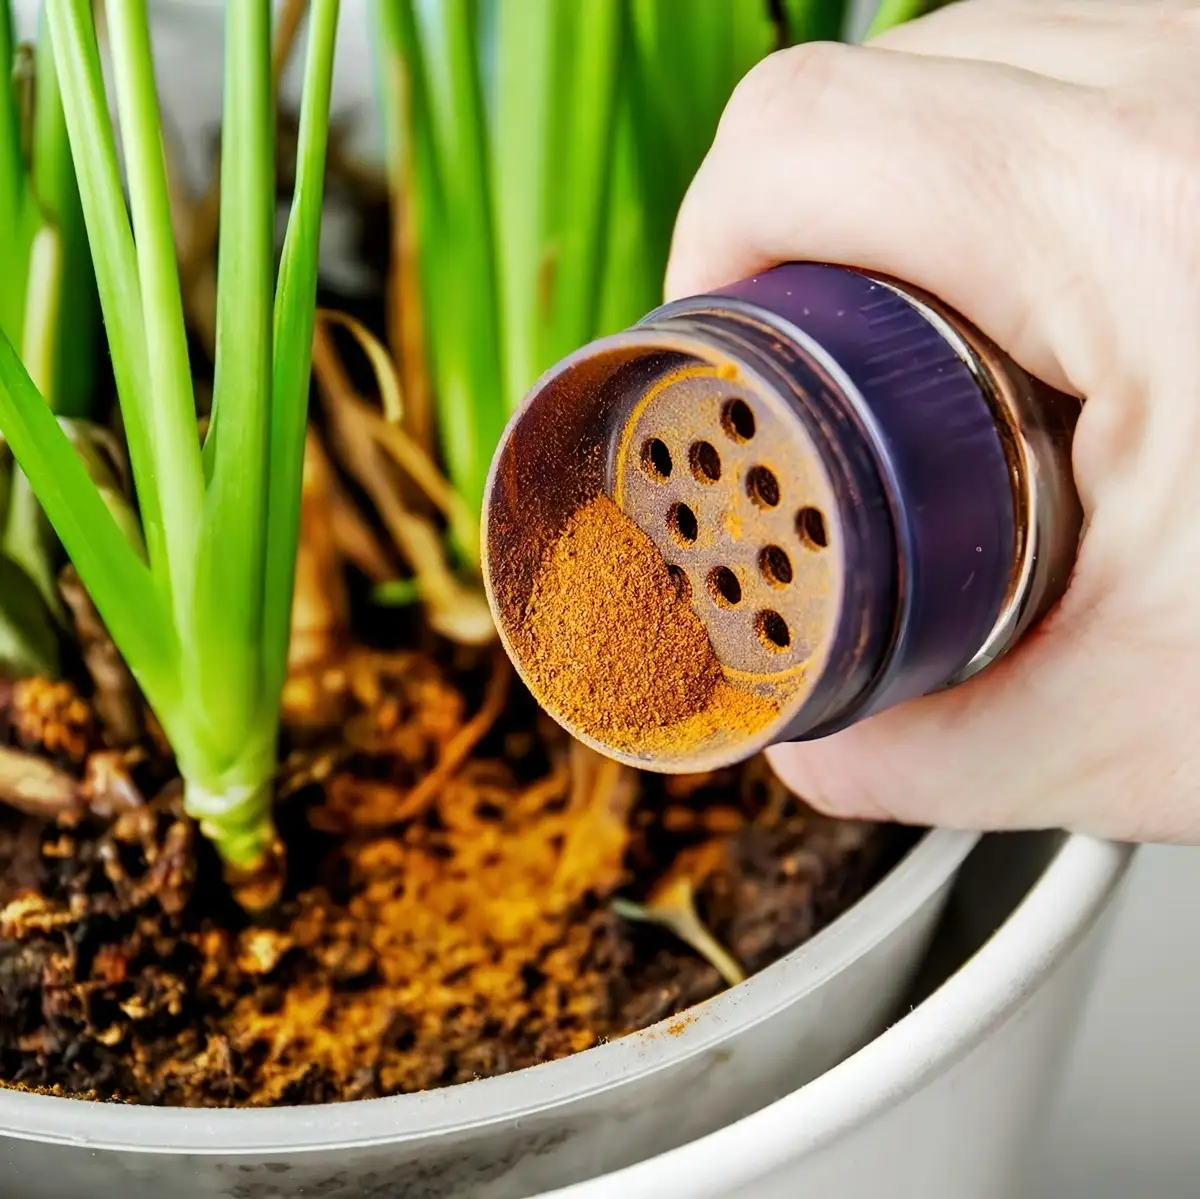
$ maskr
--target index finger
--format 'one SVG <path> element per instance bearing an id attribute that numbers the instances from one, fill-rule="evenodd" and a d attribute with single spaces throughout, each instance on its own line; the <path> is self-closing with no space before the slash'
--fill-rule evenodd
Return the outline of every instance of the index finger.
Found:
<path id="1" fill-rule="evenodd" d="M 873 48 L 812 44 L 781 52 L 760 63 L 739 85 L 679 214 L 667 279 L 668 297 L 704 292 L 787 260 L 812 260 L 854 266 L 895 276 L 925 289 L 957 308 L 1037 375 L 1064 390 L 1078 391 L 1054 347 L 1043 338 L 1037 310 L 1070 286 L 1080 254 L 1071 254 L 1070 237 L 1083 235 L 1072 214 L 1089 208 L 1089 190 L 1078 175 L 1063 172 L 1064 148 L 1080 143 L 1091 98 L 1090 90 L 1002 65 L 920 56 Z"/>

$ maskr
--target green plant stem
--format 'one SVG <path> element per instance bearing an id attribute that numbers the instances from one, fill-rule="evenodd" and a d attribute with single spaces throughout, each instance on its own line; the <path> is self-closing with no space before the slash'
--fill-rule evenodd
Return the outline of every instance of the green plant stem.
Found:
<path id="1" fill-rule="evenodd" d="M 421 256 L 421 284 L 441 440 L 450 480 L 473 510 L 479 510 L 490 457 L 506 418 L 489 162 L 477 50 L 478 16 L 474 0 L 445 0 L 435 6 L 400 4 L 380 27 L 383 34 L 397 41 L 407 67 L 407 125 L 404 134 L 416 184 L 412 192 Z"/>
<path id="2" fill-rule="evenodd" d="M 152 454 L 158 478 L 171 481 L 159 491 L 174 620 L 185 645 L 190 643 L 189 633 L 193 618 L 195 562 L 204 487 L 198 432 L 162 144 L 161 126 L 145 0 L 123 0 L 110 6 L 108 14 L 118 108 L 125 133 L 124 143 L 148 367 L 147 377 L 153 414 Z M 244 0 L 230 11 L 239 12 L 253 6 L 254 0 Z"/>
<path id="3" fill-rule="evenodd" d="M 618 67 L 625 46 L 627 23 L 625 4 L 599 0 L 564 6 L 554 0 L 536 0 L 528 4 L 497 6 L 498 67 L 491 129 L 495 151 L 491 156 L 497 232 L 498 300 L 502 315 L 506 403 L 511 411 L 546 366 L 594 336 L 602 297 L 596 281 L 602 269 L 610 225 L 609 180 L 613 165 L 620 75 Z"/>
<path id="4" fill-rule="evenodd" d="M 480 504 L 490 458 L 506 417 L 541 372 L 582 343 L 633 322 L 658 301 L 675 214 L 735 83 L 779 38 L 766 0 L 445 0 L 398 3 L 376 0 L 375 17 L 381 51 L 380 86 L 394 203 L 402 202 L 401 176 L 415 205 L 422 302 L 441 447 L 452 484 L 473 509 Z M 844 2 L 821 6 L 828 28 L 840 23 Z"/>
<path id="5" fill-rule="evenodd" d="M 251 600 L 238 615 L 236 623 L 202 628 L 201 646 L 225 645 L 231 655 L 225 668 L 237 668 L 236 654 L 257 665 L 252 680 L 257 689 L 247 700 L 253 703 L 229 765 L 214 773 L 209 762 L 183 763 L 187 811 L 199 820 L 225 861 L 240 866 L 254 866 L 275 839 L 271 807 L 280 696 L 285 674 L 298 537 L 302 471 L 314 321 L 320 224 L 338 0 L 313 0 L 298 141 L 296 184 L 272 311 L 268 302 L 265 329 L 260 324 L 254 340 L 218 340 L 218 354 L 234 392 L 222 399 L 223 415 L 205 450 L 214 456 L 206 539 L 210 555 L 209 577 L 214 585 L 222 574 L 211 567 L 239 536 L 246 511 L 262 511 L 261 537 L 243 539 L 240 571 L 223 584 Z M 234 81 L 226 95 L 226 113 L 241 109 L 222 166 L 222 259 L 219 268 L 219 293 L 228 301 L 224 312 L 230 324 L 240 320 L 252 325 L 264 318 L 259 304 L 269 300 L 270 242 L 261 240 L 274 228 L 270 153 L 269 26 L 261 19 L 265 14 L 241 13 L 230 37 L 225 79 Z M 244 400 L 245 377 L 235 370 L 238 361 L 250 360 L 247 374 L 258 379 L 259 394 L 270 403 L 257 413 Z M 230 477 L 223 508 L 212 502 L 222 484 L 222 470 L 254 469 L 260 462 L 264 474 L 247 488 L 245 478 Z M 222 601 L 220 588 L 213 587 L 200 611 L 209 617 Z M 220 687 L 221 671 L 209 669 L 213 685 Z"/>
<path id="6" fill-rule="evenodd" d="M 555 104 L 553 55 L 560 42 L 555 29 L 569 11 L 556 0 L 529 0 L 525 3 L 498 5 L 496 102 L 492 127 L 495 152 L 491 161 L 496 212 L 499 300 L 502 306 L 506 404 L 512 411 L 540 370 L 539 331 L 541 274 L 545 249 L 542 234 L 549 188 L 543 184 L 551 174 L 550 115 Z"/>
<path id="7" fill-rule="evenodd" d="M 627 62 L 622 68 L 623 78 L 614 119 L 612 170 L 610 176 L 607 210 L 608 228 L 605 235 L 605 253 L 599 276 L 599 305 L 596 318 L 597 333 L 612 332 L 628 326 L 660 302 L 665 255 L 661 262 L 652 249 L 647 208 L 643 201 L 642 150 L 639 116 L 631 86 L 635 66 Z"/>
<path id="8" fill-rule="evenodd" d="M 44 224 L 31 243 L 23 319 L 22 359 L 35 385 L 45 398 L 55 395 L 59 322 L 62 290 L 62 246 L 55 228 Z M 62 610 L 57 588 L 54 535 L 24 473 L 17 468 L 11 475 L 8 513 L 2 528 L 0 551 L 21 569 L 37 587 L 48 614 L 61 620 Z M 57 669 L 56 657 L 45 664 L 49 670 Z"/>
<path id="9" fill-rule="evenodd" d="M 273 744 L 258 743 L 255 752 L 247 752 L 227 770 L 214 771 L 207 756 L 180 757 L 179 764 L 184 781 L 184 804 L 187 814 L 199 823 L 203 835 L 211 841 L 223 861 L 232 866 L 252 869 L 266 857 L 276 839 L 272 810 L 275 753 Z"/>
<path id="10" fill-rule="evenodd" d="M 10 341 L 0 332 L 0 430 L 35 489 L 38 498 L 82 578 L 110 632 L 147 694 L 165 711 L 177 710 L 182 689 L 178 669 L 178 644 L 161 597 L 148 570 L 116 522 L 63 430 L 33 383 Z"/>
<path id="11" fill-rule="evenodd" d="M 838 41 L 844 36 L 849 6 L 848 0 L 782 0 L 789 42 L 795 44 L 813 41 Z"/>
<path id="12" fill-rule="evenodd" d="M 13 471 L 9 484 L 8 507 L 0 548 L 3 557 L 20 568 L 36 587 L 48 615 L 58 619 L 62 617 L 61 603 L 58 595 L 54 557 L 55 544 L 52 531 L 24 472 L 18 468 Z M 57 656 L 43 661 L 47 671 L 53 673 L 57 671 Z"/>
<path id="13" fill-rule="evenodd" d="M 56 232 L 59 261 L 58 286 L 54 311 L 47 314 L 46 352 L 53 365 L 53 379 L 42 390 L 53 410 L 66 417 L 88 416 L 94 403 L 96 339 L 99 332 L 99 313 L 95 279 L 67 132 L 59 81 L 44 9 L 35 54 L 35 96 L 30 172 L 33 194 L 47 225 Z"/>
<path id="14" fill-rule="evenodd" d="M 660 290 L 676 214 L 692 178 L 709 147 L 725 104 L 740 78 L 775 46 L 777 34 L 766 3 L 732 4 L 722 0 L 630 0 L 631 45 L 626 66 L 630 132 L 635 164 L 631 169 L 637 181 L 629 203 L 638 203 L 642 209 L 644 269 L 655 278 L 655 303 L 661 299 Z M 623 325 L 637 319 L 644 310 L 625 315 Z"/>
<path id="15" fill-rule="evenodd" d="M 0 554 L 0 595 L 4 596 L 0 609 L 0 672 L 16 677 L 55 674 L 58 660 L 58 635 L 38 588 L 21 568 L 10 559 Z"/>
<path id="16" fill-rule="evenodd" d="M 22 79 L 0 89 L 0 226 L 4 231 L 0 252 L 0 330 L 21 347 L 24 363 L 52 411 L 76 417 L 87 413 L 92 402 L 94 333 L 97 325 L 94 284 L 50 39 L 43 11 L 36 48 L 20 57 Z M 24 473 L 15 467 L 1 484 L 7 491 L 0 527 L 0 552 L 5 558 L 5 587 L 0 590 L 0 612 L 7 669 L 57 671 L 57 639 L 53 624 L 64 617 L 56 583 L 60 549 Z M 9 69 L 15 61 L 10 3 L 0 0 L 0 61 Z M 42 599 L 39 607 L 29 600 L 34 588 Z M 16 656 L 10 648 L 23 643 L 28 650 Z"/>
<path id="17" fill-rule="evenodd" d="M 264 698 L 272 728 L 277 723 L 279 699 L 285 682 L 299 531 L 305 439 L 309 398 L 320 235 L 335 38 L 339 7 L 338 0 L 313 0 L 299 126 L 295 191 L 286 231 L 275 294 L 272 399 L 269 439 L 270 479 L 263 614 Z"/>
<path id="18" fill-rule="evenodd" d="M 63 99 L 63 106 L 100 300 L 151 567 L 163 596 L 169 601 L 172 591 L 161 488 L 169 485 L 170 476 L 161 474 L 156 452 L 156 415 L 151 391 L 137 259 L 118 167 L 115 138 L 109 114 L 89 0 L 62 0 L 45 8 Z"/>
<path id="19" fill-rule="evenodd" d="M 555 53 L 557 103 L 551 107 L 551 149 L 540 183 L 551 191 L 545 202 L 545 249 L 538 295 L 541 305 L 537 326 L 542 330 L 537 374 L 594 336 L 600 297 L 596 282 L 604 262 L 608 188 L 613 155 L 619 64 L 625 45 L 625 6 L 606 0 L 578 0 L 568 27 L 559 29 L 559 45 Z M 531 373 L 523 385 L 527 389 L 537 376 Z"/>
<path id="20" fill-rule="evenodd" d="M 26 193 L 25 175 L 22 146 L 21 111 L 13 75 L 16 47 L 10 4 L 5 0 L 0 5 L 0 81 L 3 85 L 0 89 L 0 220 L 5 231 L 6 255 L 11 253 L 10 232 L 20 228 Z M 14 301 L 19 303 L 21 289 L 5 286 L 0 293 L 6 306 L 0 313 L 7 312 Z M 12 331 L 11 322 L 0 321 L 0 326 Z"/>
<path id="21" fill-rule="evenodd" d="M 266 513 L 269 471 L 268 450 L 271 405 L 274 202 L 273 137 L 269 0 L 241 0 L 227 10 L 216 348 L 212 423 L 205 448 L 209 478 L 198 552 L 193 638 L 198 701 L 212 726 L 212 741 L 234 754 L 240 748 L 260 702 L 263 583 L 267 520 L 246 519 L 248 513 Z"/>
<path id="22" fill-rule="evenodd" d="M 19 341 L 23 332 L 23 307 L 28 266 L 28 254 L 35 214 L 31 205 L 23 154 L 22 111 L 12 74 L 16 49 L 11 11 L 8 0 L 0 0 L 0 232 L 0 280 L 0 329 L 12 340 Z"/>

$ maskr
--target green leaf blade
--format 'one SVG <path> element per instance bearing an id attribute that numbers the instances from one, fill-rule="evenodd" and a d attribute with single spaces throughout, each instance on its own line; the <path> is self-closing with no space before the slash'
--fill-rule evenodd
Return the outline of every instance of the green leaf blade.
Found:
<path id="1" fill-rule="evenodd" d="M 441 437 L 450 478 L 471 509 L 480 508 L 491 455 L 506 422 L 505 375 L 502 355 L 487 133 L 478 58 L 478 15 L 474 0 L 438 0 L 438 4 L 420 3 L 415 15 L 402 4 L 402 20 L 409 46 L 420 45 L 424 92 L 415 120 L 427 123 L 428 141 L 435 156 L 440 205 L 439 235 L 430 241 L 428 225 L 422 227 L 422 268 Z"/>
<path id="2" fill-rule="evenodd" d="M 152 430 L 151 443 L 158 478 L 171 481 L 158 491 L 176 626 L 185 637 L 193 616 L 195 562 L 204 487 L 199 440 L 163 151 L 162 132 L 145 0 L 123 0 L 109 7 L 108 14 L 116 95 L 122 125 L 145 339 Z"/>
<path id="3" fill-rule="evenodd" d="M 850 5 L 848 0 L 784 0 L 783 5 L 785 13 L 789 41 L 794 44 L 812 41 L 839 41 L 844 35 Z"/>
<path id="4" fill-rule="evenodd" d="M 555 165 L 550 162 L 550 122 L 555 100 L 554 48 L 559 44 L 558 28 L 569 12 L 558 0 L 529 0 L 518 4 L 499 4 L 497 15 L 498 68 L 496 85 L 494 153 L 491 158 L 492 186 L 496 206 L 497 254 L 508 410 L 513 411 L 540 372 L 539 283 L 546 248 L 543 234 L 547 184 Z"/>
<path id="5" fill-rule="evenodd" d="M 117 162 L 116 144 L 106 96 L 89 0 L 63 0 L 44 8 L 63 98 L 63 109 L 79 187 L 82 209 L 116 382 L 152 570 L 165 598 L 171 595 L 166 531 L 163 520 L 159 473 L 154 450 L 154 428 L 137 260 Z"/>
<path id="6" fill-rule="evenodd" d="M 29 244 L 32 233 L 35 214 L 29 201 L 28 184 L 23 157 L 21 108 L 12 76 L 16 51 L 16 46 L 10 6 L 7 0 L 0 0 L 0 232 L 0 280 L 0 331 L 18 342 L 23 333 L 23 303 Z"/>
<path id="7" fill-rule="evenodd" d="M 30 166 L 33 196 L 57 236 L 60 265 L 57 293 L 52 310 L 45 313 L 47 352 L 53 365 L 54 387 L 42 390 L 54 412 L 75 418 L 89 414 L 94 401 L 96 344 L 100 329 L 96 284 L 71 151 L 46 13 L 42 10 L 36 54 L 34 125 Z"/>
<path id="8" fill-rule="evenodd" d="M 0 429 L 92 597 L 113 638 L 165 724 L 178 706 L 179 694 L 177 642 L 167 614 L 149 572 L 119 528 L 71 444 L 25 370 L 10 341 L 0 333 Z"/>
<path id="9" fill-rule="evenodd" d="M 198 550 L 193 636 L 199 705 L 213 723 L 216 743 L 236 745 L 243 737 L 259 703 L 263 589 L 268 485 L 268 442 L 271 410 L 274 207 L 274 164 L 270 13 L 270 0 L 240 0 L 226 9 L 224 117 L 221 168 L 221 197 L 213 422 L 209 437 L 211 469 Z"/>
<path id="10" fill-rule="evenodd" d="M 285 679 L 299 530 L 302 476 L 310 381 L 320 236 L 335 39 L 339 8 L 338 0 L 312 0 L 301 108 L 295 190 L 288 222 L 275 297 L 274 324 L 274 358 L 269 440 L 270 470 L 262 627 L 264 694 L 271 724 L 277 719 L 279 697 Z"/>
<path id="11" fill-rule="evenodd" d="M 38 586 L 16 562 L 0 554 L 0 673 L 19 678 L 37 675 L 53 678 L 57 673 L 59 664 L 57 635 L 54 624 Z"/>
<path id="12" fill-rule="evenodd" d="M 625 6 L 608 0 L 579 0 L 574 12 L 573 28 L 563 29 L 557 56 L 564 73 L 555 106 L 559 117 L 544 183 L 550 189 L 548 241 L 554 261 L 544 280 L 541 349 L 537 374 L 594 336 L 600 296 L 596 282 L 602 271 L 607 230 L 606 205 L 616 137 L 617 88 L 626 29 Z"/>

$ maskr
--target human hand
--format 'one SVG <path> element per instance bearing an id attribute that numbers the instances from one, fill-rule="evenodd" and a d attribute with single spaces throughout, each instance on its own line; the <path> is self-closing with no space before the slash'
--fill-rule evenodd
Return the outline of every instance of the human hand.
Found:
<path id="1" fill-rule="evenodd" d="M 1073 448 L 1074 473 L 1086 514 L 1076 573 L 1062 602 L 1012 653 L 961 687 L 900 706 L 820 741 L 775 748 L 771 759 L 783 778 L 818 808 L 841 815 L 988 829 L 1057 826 L 1123 839 L 1200 842 L 1200 681 L 1200 527 L 1200 3 L 1190 0 L 969 0 L 895 30 L 866 48 L 816 44 L 781 51 L 755 68 L 738 87 L 679 216 L 668 276 L 668 298 L 701 293 L 790 259 L 833 262 L 890 274 L 932 292 L 976 323 L 1027 369 L 1059 389 L 1086 397 Z"/>

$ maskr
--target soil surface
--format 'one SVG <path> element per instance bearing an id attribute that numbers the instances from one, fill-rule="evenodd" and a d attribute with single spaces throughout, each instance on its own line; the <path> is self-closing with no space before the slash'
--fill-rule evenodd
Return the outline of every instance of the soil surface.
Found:
<path id="1" fill-rule="evenodd" d="M 182 814 L 173 766 L 151 720 L 131 747 L 112 749 L 112 724 L 70 685 L 0 683 L 0 753 L 29 753 L 34 793 L 43 768 L 53 767 L 55 784 L 18 811 L 0 806 L 0 1080 L 7 1085 L 97 1099 L 156 1104 L 214 1106 L 316 1103 L 410 1092 L 495 1075 L 569 1054 L 666 1018 L 724 989 L 715 968 L 658 924 L 622 920 L 610 906 L 616 895 L 644 903 L 690 891 L 701 920 L 748 973 L 760 970 L 809 938 L 871 885 L 912 840 L 906 834 L 821 818 L 784 792 L 761 761 L 707 776 L 644 776 L 582 749 L 537 711 L 499 656 L 432 647 L 430 652 L 362 653 L 290 681 L 279 820 L 290 858 L 286 896 L 271 914 L 252 922 L 230 898 L 216 861 Z"/>

